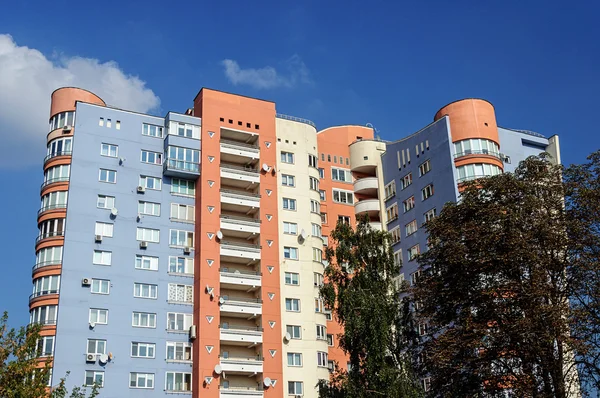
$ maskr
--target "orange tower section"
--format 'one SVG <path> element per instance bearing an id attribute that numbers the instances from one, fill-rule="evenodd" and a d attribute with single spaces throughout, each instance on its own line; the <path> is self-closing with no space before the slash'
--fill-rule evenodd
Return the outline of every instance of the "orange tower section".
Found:
<path id="1" fill-rule="evenodd" d="M 197 234 L 195 266 L 194 318 L 197 334 L 193 347 L 193 394 L 197 397 L 219 397 L 221 389 L 255 390 L 263 391 L 264 397 L 283 398 L 282 349 L 279 264 L 277 176 L 274 169 L 276 161 L 275 103 L 216 91 L 203 88 L 194 101 L 194 114 L 202 118 L 201 149 L 201 173 L 196 201 Z"/>
<path id="2" fill-rule="evenodd" d="M 326 192 L 325 200 L 321 201 L 322 225 L 322 235 L 328 237 L 339 219 L 350 222 L 351 227 L 356 227 L 355 209 L 353 204 L 338 203 L 333 200 L 333 188 L 345 191 L 353 191 L 353 177 L 351 173 L 349 145 L 358 140 L 372 140 L 374 136 L 373 129 L 361 126 L 336 126 L 318 132 L 317 137 L 319 152 L 319 167 L 323 169 L 324 178 L 320 182 L 320 188 Z M 327 323 L 327 333 L 334 336 L 334 345 L 329 348 L 329 361 L 334 361 L 341 369 L 347 369 L 347 357 L 339 347 L 337 335 L 343 332 L 342 326 L 332 317 Z M 344 181 L 340 181 L 338 169 L 344 169 Z M 332 169 L 336 169 L 337 178 L 332 178 Z M 328 240 L 330 246 L 335 243 Z"/>

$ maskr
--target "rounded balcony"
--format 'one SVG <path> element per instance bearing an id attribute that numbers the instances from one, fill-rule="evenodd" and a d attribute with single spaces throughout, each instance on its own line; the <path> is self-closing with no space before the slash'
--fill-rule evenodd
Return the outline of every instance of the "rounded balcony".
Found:
<path id="1" fill-rule="evenodd" d="M 349 146 L 350 155 L 351 171 L 361 173 L 375 175 L 375 170 L 381 161 L 381 154 L 385 153 L 386 146 L 384 142 L 375 140 L 359 140 L 361 141 L 356 141 Z"/>
<path id="2" fill-rule="evenodd" d="M 378 199 L 365 199 L 367 200 L 362 200 L 356 203 L 355 204 L 355 214 L 362 214 L 366 213 L 370 216 L 378 216 L 380 212 L 380 203 Z"/>
<path id="3" fill-rule="evenodd" d="M 52 218 L 56 218 L 57 213 L 63 214 L 63 218 L 67 206 L 66 203 L 64 204 L 60 204 L 48 205 L 43 207 L 38 210 L 38 223 L 42 221 L 41 218 L 44 216 L 48 216 L 52 215 L 51 219 Z"/>
<path id="4" fill-rule="evenodd" d="M 59 178 L 55 178 L 49 179 L 43 182 L 40 187 L 40 190 L 42 190 L 47 187 L 54 185 L 52 184 L 63 183 L 68 183 L 69 181 L 69 177 L 57 177 Z"/>
<path id="5" fill-rule="evenodd" d="M 382 231 L 382 223 L 380 222 L 369 222 L 369 226 L 373 229 L 377 231 Z"/>
<path id="6" fill-rule="evenodd" d="M 61 232 L 53 232 L 37 235 L 35 243 L 36 247 L 36 251 L 40 249 L 42 244 L 47 242 L 54 241 L 64 241 L 64 232 L 60 231 Z"/>
<path id="7" fill-rule="evenodd" d="M 72 151 L 70 150 L 64 150 L 60 151 L 55 151 L 47 155 L 44 159 L 44 167 L 45 169 L 47 163 L 51 160 L 57 158 L 66 159 L 70 159 L 72 155 Z"/>
<path id="8" fill-rule="evenodd" d="M 58 289 L 55 289 L 51 290 L 46 290 L 40 291 L 33 293 L 29 296 L 29 305 L 31 306 L 33 303 L 46 299 L 58 298 L 59 291 Z"/>
<path id="9" fill-rule="evenodd" d="M 361 194 L 369 196 L 376 196 L 378 191 L 379 185 L 377 177 L 369 177 L 365 178 L 357 179 L 354 183 L 354 193 Z"/>
<path id="10" fill-rule="evenodd" d="M 37 263 L 32 267 L 32 276 L 34 276 L 38 273 L 42 271 L 50 270 L 61 269 L 62 263 L 61 261 L 55 260 L 53 261 L 48 261 Z"/>

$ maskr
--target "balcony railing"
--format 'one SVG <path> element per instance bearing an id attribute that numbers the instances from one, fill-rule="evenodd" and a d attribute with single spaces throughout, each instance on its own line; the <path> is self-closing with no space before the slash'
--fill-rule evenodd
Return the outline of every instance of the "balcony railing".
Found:
<path id="1" fill-rule="evenodd" d="M 498 158 L 499 160 L 503 160 L 499 153 L 494 151 L 490 151 L 486 149 L 482 149 L 480 150 L 467 150 L 463 152 L 459 152 L 455 154 L 455 159 L 457 159 L 465 156 L 476 155 L 486 155 Z"/>
<path id="2" fill-rule="evenodd" d="M 228 276 L 244 278 L 259 279 L 262 274 L 261 272 L 249 271 L 231 270 L 227 268 L 220 268 L 220 273 Z"/>
<path id="3" fill-rule="evenodd" d="M 483 178 L 492 177 L 492 175 L 475 175 L 471 176 L 467 176 L 457 179 L 457 182 L 458 184 L 473 180 L 475 180 Z"/>
<path id="4" fill-rule="evenodd" d="M 249 144 L 232 140 L 222 139 L 221 138 L 220 143 L 225 146 L 230 146 L 235 149 L 235 147 L 241 147 L 251 149 L 253 149 L 257 151 L 260 150 L 258 146 L 254 144 Z"/>
<path id="5" fill-rule="evenodd" d="M 41 268 L 49 266 L 57 265 L 61 265 L 62 261 L 58 260 L 51 260 L 53 261 L 49 261 L 37 263 L 32 267 L 32 271 L 34 271 Z"/>
<path id="6" fill-rule="evenodd" d="M 54 289 L 50 290 L 46 290 L 40 291 L 33 293 L 29 296 L 29 302 L 30 302 L 36 298 L 44 296 L 49 295 L 59 294 L 59 289 Z"/>
<path id="7" fill-rule="evenodd" d="M 36 244 L 45 239 L 55 237 L 64 237 L 64 232 L 62 231 L 59 231 L 55 232 L 51 232 L 43 234 L 41 234 L 37 237 L 35 242 Z"/>
<path id="8" fill-rule="evenodd" d="M 229 325 L 219 325 L 220 329 L 225 331 L 230 330 L 234 331 L 255 332 L 262 332 L 264 328 L 257 326 L 252 327 L 240 325 L 233 325 L 227 324 Z"/>
<path id="9" fill-rule="evenodd" d="M 240 166 L 234 164 L 226 163 L 221 163 L 220 168 L 226 171 L 230 171 L 238 173 L 246 174 L 252 176 L 258 176 L 259 174 L 259 170 L 253 168 Z"/>
<path id="10" fill-rule="evenodd" d="M 225 241 L 221 242 L 221 247 L 228 247 L 228 248 L 240 250 L 245 251 L 249 251 L 253 252 L 260 251 L 261 247 L 260 245 L 238 242 L 228 241 Z"/>
<path id="11" fill-rule="evenodd" d="M 227 295 L 222 295 L 224 296 L 219 296 L 224 299 L 224 303 L 227 304 L 243 303 L 252 305 L 253 304 L 261 304 L 263 299 L 255 298 L 233 297 L 231 297 Z"/>
<path id="12" fill-rule="evenodd" d="M 220 192 L 225 195 L 242 199 L 260 199 L 262 195 L 258 194 L 249 193 L 242 191 L 224 189 L 220 189 Z"/>
<path id="13" fill-rule="evenodd" d="M 297 122 L 307 124 L 315 128 L 317 128 L 316 127 L 315 123 L 307 119 L 305 119 L 293 116 L 277 113 L 275 118 L 278 118 Z"/>
<path id="14" fill-rule="evenodd" d="M 231 386 L 227 386 L 219 385 L 219 389 L 222 394 L 230 395 L 234 396 L 239 395 L 254 395 L 261 396 L 265 391 L 261 388 L 253 387 Z"/>
<path id="15" fill-rule="evenodd" d="M 42 183 L 40 189 L 42 189 L 48 185 L 55 183 L 62 182 L 68 182 L 70 178 L 71 177 L 57 177 L 59 178 L 55 178 L 49 179 L 47 180 Z"/>
<path id="16" fill-rule="evenodd" d="M 55 157 L 62 156 L 70 156 L 72 155 L 72 151 L 70 150 L 64 150 L 60 151 L 56 151 L 49 154 L 44 158 L 44 164 L 49 160 Z"/>
<path id="17" fill-rule="evenodd" d="M 255 226 L 261 223 L 261 220 L 256 218 L 239 216 L 225 215 L 221 215 L 220 218 L 222 220 L 246 225 Z"/>
<path id="18" fill-rule="evenodd" d="M 62 204 L 48 205 L 43 207 L 38 210 L 38 216 L 42 213 L 46 211 L 58 209 L 66 209 L 67 205 L 65 202 L 64 204 Z"/>
<path id="19" fill-rule="evenodd" d="M 52 325 L 56 325 L 57 320 L 55 319 L 51 319 L 49 320 L 45 320 L 33 321 L 29 323 L 30 326 L 37 325 L 48 326 Z"/>
<path id="20" fill-rule="evenodd" d="M 169 158 L 165 160 L 166 169 L 167 168 L 169 169 L 183 171 L 193 173 L 199 173 L 199 163 Z"/>
<path id="21" fill-rule="evenodd" d="M 244 357 L 245 356 L 233 356 L 229 355 L 226 357 L 222 356 L 224 355 L 218 355 L 221 360 L 221 361 L 242 362 L 262 362 L 264 358 L 260 355 Z"/>

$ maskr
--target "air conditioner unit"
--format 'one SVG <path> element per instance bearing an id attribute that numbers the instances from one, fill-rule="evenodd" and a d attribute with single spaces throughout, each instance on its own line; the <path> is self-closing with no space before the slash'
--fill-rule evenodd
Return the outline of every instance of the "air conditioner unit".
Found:
<path id="1" fill-rule="evenodd" d="M 191 248 L 189 247 L 184 247 L 183 251 L 185 255 L 186 254 L 190 254 L 191 252 Z"/>
<path id="2" fill-rule="evenodd" d="M 144 249 L 148 247 L 148 242 L 146 241 L 141 241 L 140 244 L 140 248 L 143 248 Z"/>
<path id="3" fill-rule="evenodd" d="M 95 241 L 97 242 L 101 242 L 103 240 L 103 236 L 101 235 L 95 235 Z"/>
<path id="4" fill-rule="evenodd" d="M 145 191 L 145 187 L 143 186 L 138 186 L 137 188 L 137 192 L 140 193 L 144 193 Z"/>
<path id="5" fill-rule="evenodd" d="M 86 362 L 95 362 L 96 360 L 96 354 L 86 354 Z"/>
<path id="6" fill-rule="evenodd" d="M 82 283 L 83 286 L 90 286 L 91 284 L 91 278 L 83 278 L 81 283 Z"/>
<path id="7" fill-rule="evenodd" d="M 72 127 L 68 125 L 65 125 L 62 130 L 63 134 L 67 134 L 71 132 L 72 131 Z"/>
<path id="8" fill-rule="evenodd" d="M 197 330 L 196 325 L 191 325 L 189 329 L 189 339 L 192 340 L 196 339 L 197 335 Z"/>

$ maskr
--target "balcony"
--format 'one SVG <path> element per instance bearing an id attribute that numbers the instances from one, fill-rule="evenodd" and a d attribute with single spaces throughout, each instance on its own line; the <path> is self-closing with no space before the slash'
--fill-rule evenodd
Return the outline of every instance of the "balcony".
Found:
<path id="1" fill-rule="evenodd" d="M 381 155 L 386 151 L 386 146 L 384 142 L 375 140 L 361 140 L 353 143 L 349 146 L 351 168 L 352 172 L 356 172 L 371 175 L 375 175 L 377 166 L 381 163 Z"/>
<path id="2" fill-rule="evenodd" d="M 241 374 L 252 375 L 263 372 L 263 361 L 262 357 L 258 356 L 248 357 L 233 357 L 229 356 L 226 358 L 220 355 L 220 364 L 223 372 L 227 374 Z"/>
<path id="3" fill-rule="evenodd" d="M 220 229 L 227 231 L 227 236 L 233 236 L 242 238 L 246 238 L 260 233 L 260 220 L 255 218 L 238 216 L 226 215 L 220 215 Z"/>
<path id="4" fill-rule="evenodd" d="M 382 231 L 382 223 L 380 222 L 369 222 L 369 226 L 373 229 L 377 231 Z"/>
<path id="5" fill-rule="evenodd" d="M 378 216 L 380 212 L 380 203 L 378 199 L 365 199 L 367 200 L 362 200 L 356 203 L 355 204 L 355 212 L 357 215 L 366 213 L 372 216 Z"/>
<path id="6" fill-rule="evenodd" d="M 354 183 L 354 193 L 361 194 L 371 196 L 377 196 L 379 186 L 377 177 L 368 177 L 366 178 L 357 179 Z"/>
<path id="7" fill-rule="evenodd" d="M 39 291 L 34 293 L 29 296 L 29 302 L 30 306 L 33 302 L 46 298 L 58 298 L 59 290 L 57 289 L 53 289 L 51 290 L 47 290 Z"/>
<path id="8" fill-rule="evenodd" d="M 62 231 L 58 231 L 56 232 L 51 232 L 43 234 L 38 235 L 36 238 L 35 244 L 37 245 L 43 242 L 53 240 L 59 240 L 64 239 L 64 232 Z"/>
<path id="9" fill-rule="evenodd" d="M 63 204 L 61 204 L 47 205 L 39 209 L 37 214 L 38 218 L 43 214 L 47 212 L 52 212 L 64 210 L 68 207 L 66 203 Z"/>
<path id="10" fill-rule="evenodd" d="M 72 155 L 72 151 L 70 150 L 64 150 L 60 151 L 55 151 L 47 155 L 44 159 L 44 168 L 48 162 L 52 159 L 59 157 L 71 157 Z"/>
<path id="11" fill-rule="evenodd" d="M 59 178 L 55 178 L 49 179 L 43 182 L 40 187 L 40 190 L 42 190 L 47 186 L 56 183 L 62 183 L 60 182 L 68 183 L 69 181 L 69 177 L 57 177 Z"/>
<path id="12" fill-rule="evenodd" d="M 262 344 L 263 340 L 263 332 L 261 327 L 253 327 L 241 326 L 226 324 L 222 324 L 220 327 L 220 338 L 221 342 L 226 342 L 231 345 L 247 345 Z"/>
<path id="13" fill-rule="evenodd" d="M 220 177 L 223 179 L 222 184 L 245 188 L 254 184 L 258 184 L 260 181 L 260 174 L 258 170 L 252 167 L 246 167 L 228 163 L 222 163 L 220 166 Z"/>
<path id="14" fill-rule="evenodd" d="M 231 140 L 221 138 L 220 145 L 221 159 L 234 162 L 247 162 L 250 160 L 259 159 L 260 155 L 259 147 L 255 144 L 251 144 L 243 142 Z"/>
<path id="15" fill-rule="evenodd" d="M 260 195 L 236 190 L 220 189 L 221 203 L 221 210 L 235 210 L 242 211 L 246 213 L 250 212 L 252 210 L 260 208 Z"/>
<path id="16" fill-rule="evenodd" d="M 54 261 L 49 261 L 37 263 L 32 267 L 32 275 L 33 275 L 43 270 L 57 269 L 61 268 L 62 262 L 61 260 L 52 260 Z"/>
<path id="17" fill-rule="evenodd" d="M 220 302 L 223 301 L 219 308 L 222 315 L 250 317 L 256 316 L 262 314 L 262 300 L 257 298 L 235 297 L 225 295 L 220 297 Z"/>
<path id="18" fill-rule="evenodd" d="M 480 150 L 470 149 L 472 150 L 467 150 L 463 152 L 459 152 L 455 154 L 454 158 L 457 159 L 468 156 L 480 156 L 478 155 L 489 156 L 495 158 L 503 162 L 503 158 L 501 157 L 499 152 L 490 151 L 487 149 L 478 149 Z"/>
<path id="19" fill-rule="evenodd" d="M 264 397 L 264 391 L 259 389 L 255 387 L 232 387 L 234 386 L 224 387 L 222 384 L 219 388 L 220 396 L 222 398 L 251 398 Z"/>
<path id="20" fill-rule="evenodd" d="M 239 289 L 244 290 L 255 289 L 261 286 L 261 272 L 248 271 L 232 270 L 226 268 L 220 268 L 220 282 L 222 288 Z"/>
<path id="21" fill-rule="evenodd" d="M 163 173 L 165 176 L 169 176 L 178 178 L 193 179 L 197 178 L 200 174 L 200 164 L 198 163 L 183 160 L 168 158 L 163 162 Z"/>
<path id="22" fill-rule="evenodd" d="M 261 256 L 261 249 L 260 245 L 229 241 L 222 241 L 220 245 L 220 254 L 223 258 L 222 260 L 235 262 L 240 260 L 260 260 Z"/>

